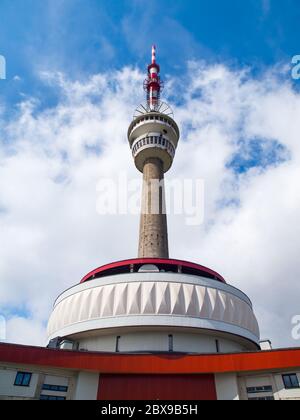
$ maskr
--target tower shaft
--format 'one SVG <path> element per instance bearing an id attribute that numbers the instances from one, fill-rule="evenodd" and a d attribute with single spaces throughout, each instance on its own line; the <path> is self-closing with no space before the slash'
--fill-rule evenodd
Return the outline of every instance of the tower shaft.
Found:
<path id="1" fill-rule="evenodd" d="M 146 104 L 141 104 L 137 110 L 133 120 L 128 129 L 128 139 L 136 167 L 143 175 L 142 203 L 139 238 L 139 249 L 138 254 L 139 258 L 154 258 L 169 259 L 167 219 L 165 201 L 164 175 L 171 168 L 180 136 L 179 128 L 173 118 L 173 114 L 169 106 L 165 103 L 160 101 L 160 94 L 163 88 L 163 82 L 160 77 L 160 67 L 156 60 L 156 49 L 153 45 L 152 52 L 152 61 L 148 68 L 148 74 L 143 86 L 147 93 Z"/>
<path id="2" fill-rule="evenodd" d="M 142 211 L 141 213 L 139 243 L 139 258 L 169 258 L 167 219 L 165 201 L 164 174 L 163 162 L 158 158 L 150 158 L 145 161 L 143 171 Z"/>

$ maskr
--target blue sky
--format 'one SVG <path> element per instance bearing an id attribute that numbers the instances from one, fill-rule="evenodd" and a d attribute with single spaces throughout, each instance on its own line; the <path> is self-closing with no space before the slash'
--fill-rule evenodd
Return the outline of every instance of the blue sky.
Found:
<path id="1" fill-rule="evenodd" d="M 30 343 L 40 343 L 45 335 L 45 327 L 54 298 L 65 288 L 72 286 L 89 270 L 106 262 L 135 256 L 138 227 L 138 218 L 101 218 L 95 210 L 97 180 L 104 174 L 113 174 L 116 166 L 138 178 L 126 140 L 126 131 L 135 107 L 143 96 L 142 86 L 143 74 L 150 59 L 151 45 L 156 44 L 163 77 L 172 87 L 171 102 L 175 109 L 175 117 L 182 130 L 182 138 L 170 178 L 204 178 L 206 185 L 207 224 L 191 229 L 178 219 L 170 218 L 170 236 L 173 256 L 210 266 L 223 274 L 230 283 L 245 290 L 256 304 L 264 336 L 275 337 L 278 344 L 294 344 L 289 333 L 291 316 L 297 313 L 299 305 L 300 198 L 298 185 L 300 162 L 300 81 L 292 81 L 289 69 L 292 57 L 300 53 L 299 33 L 300 11 L 299 0 L 74 0 L 0 0 L 0 53 L 7 61 L 7 80 L 0 80 L 0 279 L 7 280 L 0 282 L 0 312 L 9 318 L 9 339 Z M 121 230 L 124 238 L 133 238 L 125 244 L 114 239 Z M 140 72 L 127 72 L 126 66 L 137 67 Z M 282 278 L 290 287 L 282 287 Z M 116 108 L 119 120 L 116 125 Z"/>
<path id="2" fill-rule="evenodd" d="M 259 71 L 266 66 L 280 62 L 290 63 L 291 57 L 299 52 L 298 32 L 300 17 L 300 8 L 298 0 L 204 0 L 153 0 L 149 2 L 140 0 L 1 0 L 0 27 L 0 54 L 4 55 L 7 61 L 7 81 L 1 83 L 0 89 L 10 103 L 18 102 L 20 92 L 37 96 L 47 103 L 55 100 L 55 94 L 41 85 L 37 75 L 39 71 L 59 70 L 76 79 L 111 68 L 120 68 L 126 65 L 144 66 L 149 59 L 151 43 L 157 44 L 159 49 L 159 58 L 165 74 L 183 73 L 187 60 L 201 59 L 228 63 L 232 66 L 252 65 L 252 71 Z M 21 80 L 13 81 L 14 76 L 19 76 Z"/>

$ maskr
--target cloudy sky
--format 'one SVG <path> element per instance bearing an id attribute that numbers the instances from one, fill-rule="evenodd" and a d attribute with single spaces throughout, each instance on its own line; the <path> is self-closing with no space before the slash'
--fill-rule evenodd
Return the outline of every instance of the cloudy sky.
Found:
<path id="1" fill-rule="evenodd" d="M 158 1 L 118 0 L 1 0 L 0 53 L 7 61 L 7 80 L 0 80 L 0 314 L 7 319 L 7 341 L 29 344 L 46 344 L 46 323 L 54 300 L 64 290 L 77 283 L 88 271 L 105 263 L 137 256 L 138 215 L 99 215 L 96 210 L 99 194 L 96 190 L 103 179 L 118 179 L 119 173 L 130 180 L 141 179 L 134 167 L 127 142 L 126 133 L 135 108 L 144 99 L 142 86 L 152 44 L 156 42 L 166 88 L 163 96 L 172 106 L 182 134 L 174 165 L 166 179 L 203 179 L 205 187 L 205 218 L 201 226 L 187 226 L 185 216 L 170 215 L 169 222 L 171 256 L 209 266 L 222 274 L 228 282 L 246 292 L 252 300 L 261 328 L 262 338 L 270 338 L 275 346 L 300 346 L 300 342 L 291 338 L 292 317 L 299 314 L 300 282 L 300 188 L 300 81 L 291 79 L 292 57 L 300 53 L 298 30 L 300 14 L 298 1 L 263 0 Z"/>

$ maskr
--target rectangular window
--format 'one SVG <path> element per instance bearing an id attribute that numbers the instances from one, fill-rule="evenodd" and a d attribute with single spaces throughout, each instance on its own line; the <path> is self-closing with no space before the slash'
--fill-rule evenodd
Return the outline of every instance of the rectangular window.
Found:
<path id="1" fill-rule="evenodd" d="M 42 388 L 44 390 L 60 392 L 66 392 L 68 391 L 68 387 L 66 386 L 62 386 L 54 385 L 44 384 Z"/>
<path id="2" fill-rule="evenodd" d="M 261 393 L 273 392 L 273 390 L 272 386 L 260 386 L 258 387 L 249 387 L 247 388 L 247 392 L 248 394 Z"/>
<path id="3" fill-rule="evenodd" d="M 15 379 L 14 386 L 29 387 L 31 382 L 32 374 L 27 372 L 18 372 Z"/>
<path id="4" fill-rule="evenodd" d="M 247 400 L 252 401 L 273 401 L 274 399 L 274 397 L 269 396 L 267 397 L 256 397 L 250 398 Z"/>
<path id="5" fill-rule="evenodd" d="M 66 399 L 66 397 L 56 396 L 45 395 L 41 395 L 40 398 L 40 400 L 49 401 L 65 401 Z"/>
<path id="6" fill-rule="evenodd" d="M 298 378 L 296 374 L 291 374 L 287 375 L 282 375 L 283 380 L 285 388 L 286 389 L 295 389 L 299 388 L 299 382 Z"/>

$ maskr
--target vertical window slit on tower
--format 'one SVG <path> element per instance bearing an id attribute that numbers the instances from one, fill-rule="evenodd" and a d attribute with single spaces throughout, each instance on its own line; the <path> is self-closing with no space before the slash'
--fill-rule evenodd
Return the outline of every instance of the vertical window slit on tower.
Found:
<path id="1" fill-rule="evenodd" d="M 173 336 L 171 333 L 168 337 L 169 343 L 169 352 L 173 352 L 174 350 Z"/>
<path id="2" fill-rule="evenodd" d="M 120 351 L 120 342 L 121 336 L 117 336 L 116 339 L 116 353 L 119 353 Z"/>

